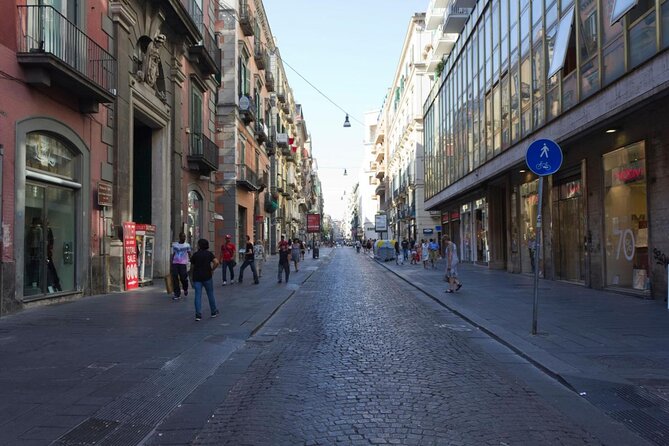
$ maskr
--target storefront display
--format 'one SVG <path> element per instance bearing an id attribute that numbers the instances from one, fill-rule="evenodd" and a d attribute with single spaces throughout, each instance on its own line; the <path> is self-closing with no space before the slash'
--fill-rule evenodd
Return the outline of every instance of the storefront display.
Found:
<path id="1" fill-rule="evenodd" d="M 583 195 L 583 185 L 580 178 L 572 178 L 555 185 L 553 192 L 553 242 L 555 273 L 555 279 L 579 282 L 585 282 L 585 211 Z"/>
<path id="2" fill-rule="evenodd" d="M 461 206 L 461 234 L 462 232 L 461 241 L 462 239 L 461 248 L 461 261 L 468 262 L 473 262 L 472 241 L 473 228 L 472 225 L 472 213 L 470 204 L 465 204 Z"/>
<path id="3" fill-rule="evenodd" d="M 483 199 L 476 200 L 474 204 L 475 225 L 476 241 L 476 262 L 486 264 L 489 262 L 488 230 L 488 205 L 486 199 L 482 198 Z"/>
<path id="4" fill-rule="evenodd" d="M 520 246 L 521 272 L 526 273 L 533 273 L 535 268 L 536 235 L 536 231 L 535 227 L 537 218 L 538 206 L 538 179 L 520 185 Z"/>
<path id="5" fill-rule="evenodd" d="M 76 265 L 75 252 L 77 222 L 74 220 L 77 214 L 76 195 L 80 187 L 75 178 L 76 157 L 63 142 L 48 135 L 32 133 L 27 136 L 26 147 L 26 155 L 27 179 L 25 189 L 25 227 L 23 296 L 28 297 L 36 297 L 63 292 L 76 291 L 75 269 Z"/>
<path id="6" fill-rule="evenodd" d="M 643 142 L 639 142 L 603 155 L 605 195 L 606 276 L 606 285 L 639 290 L 650 290 L 648 270 L 649 263 L 648 244 L 647 193 L 646 180 L 645 147 Z"/>
<path id="7" fill-rule="evenodd" d="M 136 237 L 137 251 L 138 273 L 138 280 L 140 286 L 146 285 L 152 283 L 153 277 L 154 255 L 154 246 L 156 227 L 155 225 L 145 224 L 136 224 Z"/>

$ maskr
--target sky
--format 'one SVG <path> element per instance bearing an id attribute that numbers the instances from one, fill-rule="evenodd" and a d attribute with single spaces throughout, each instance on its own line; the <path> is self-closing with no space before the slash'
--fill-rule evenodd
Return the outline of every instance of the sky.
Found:
<path id="1" fill-rule="evenodd" d="M 313 155 L 317 160 L 319 177 L 322 183 L 326 214 L 335 219 L 342 219 L 347 203 L 343 193 L 349 194 L 358 177 L 362 161 L 364 133 L 364 113 L 380 109 L 395 72 L 410 19 L 414 13 L 426 11 L 429 0 L 263 0 L 270 27 L 284 62 L 284 68 L 296 102 L 302 104 L 305 121 L 312 140 Z M 350 115 L 351 128 L 343 128 L 345 113 L 334 105 L 303 80 L 300 74 Z"/>

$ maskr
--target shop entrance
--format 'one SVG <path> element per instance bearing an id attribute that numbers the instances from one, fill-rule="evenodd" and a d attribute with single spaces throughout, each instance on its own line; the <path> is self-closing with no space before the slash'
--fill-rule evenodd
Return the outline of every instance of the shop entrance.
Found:
<path id="1" fill-rule="evenodd" d="M 554 258 L 556 279 L 577 282 L 585 282 L 585 251 L 584 247 L 585 225 L 585 213 L 582 190 L 582 180 L 578 178 L 555 186 L 553 193 L 553 211 L 555 224 L 553 233 L 554 241 Z"/>
<path id="2" fill-rule="evenodd" d="M 144 223 L 148 224 L 152 223 L 152 140 L 153 130 L 139 121 L 135 121 L 133 133 L 133 184 L 132 189 L 133 221 L 137 223 Z"/>

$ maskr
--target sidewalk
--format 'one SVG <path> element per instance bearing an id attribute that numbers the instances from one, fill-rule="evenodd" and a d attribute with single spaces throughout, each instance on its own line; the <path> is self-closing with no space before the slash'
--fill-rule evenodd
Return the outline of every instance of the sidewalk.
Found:
<path id="1" fill-rule="evenodd" d="M 493 270 L 470 264 L 458 265 L 463 287 L 458 293 L 446 294 L 447 283 L 443 281 L 445 261 L 440 259 L 436 269 L 424 269 L 422 265 L 397 265 L 392 261 L 378 263 L 424 292 L 451 310 L 500 341 L 557 379 L 613 418 L 657 444 L 669 444 L 669 313 L 666 302 L 642 299 L 604 291 L 593 290 L 579 285 L 555 281 L 539 280 L 538 335 L 531 335 L 533 304 L 533 277 Z"/>
<path id="2" fill-rule="evenodd" d="M 254 286 L 252 274 L 247 267 L 244 284 L 222 286 L 220 268 L 214 272 L 214 289 L 220 314 L 219 318 L 210 318 L 207 300 L 203 295 L 203 320 L 194 321 L 193 289 L 185 300 L 175 301 L 166 293 L 162 279 L 153 286 L 127 292 L 85 297 L 72 302 L 32 308 L 0 318 L 0 445 L 89 444 L 138 444 L 152 434 L 156 425 L 165 430 L 163 440 L 189 444 L 224 398 L 229 387 L 253 360 L 253 353 L 241 348 L 249 337 L 262 326 L 319 266 L 328 263 L 331 250 L 322 247 L 318 261 L 306 255 L 298 273 L 291 272 L 289 283 L 277 284 L 278 257 L 269 255 L 259 284 Z M 230 367 L 220 368 L 220 364 L 230 359 Z"/>

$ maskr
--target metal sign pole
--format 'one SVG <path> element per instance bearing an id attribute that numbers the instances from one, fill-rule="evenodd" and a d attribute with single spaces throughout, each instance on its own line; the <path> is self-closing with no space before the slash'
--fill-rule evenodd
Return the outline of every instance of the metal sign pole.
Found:
<path id="1" fill-rule="evenodd" d="M 533 304 L 532 335 L 537 335 L 538 304 L 538 288 L 539 280 L 540 258 L 540 254 L 542 243 L 542 201 L 544 176 L 539 176 L 538 195 L 538 207 L 535 237 L 534 263 L 535 267 L 534 271 Z"/>

